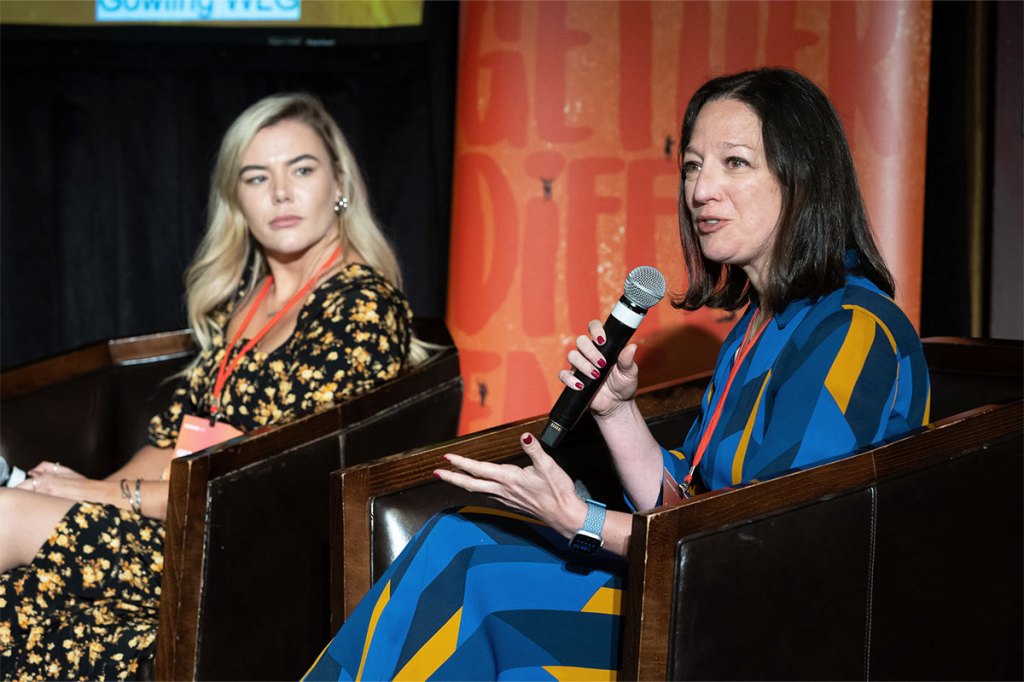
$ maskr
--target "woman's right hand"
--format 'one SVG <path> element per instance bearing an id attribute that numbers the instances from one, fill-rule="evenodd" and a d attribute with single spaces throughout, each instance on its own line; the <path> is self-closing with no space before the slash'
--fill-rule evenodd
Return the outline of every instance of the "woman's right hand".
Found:
<path id="1" fill-rule="evenodd" d="M 616 363 L 595 395 L 590 405 L 590 409 L 597 418 L 610 416 L 627 404 L 632 401 L 638 386 L 638 367 L 635 362 L 636 344 L 628 344 L 620 353 Z M 576 348 L 569 352 L 567 358 L 572 367 L 587 376 L 598 377 L 598 369 L 606 365 L 606 360 L 601 351 L 601 346 L 605 343 L 606 335 L 600 320 L 591 320 L 588 326 L 588 335 L 580 335 L 576 340 Z M 580 390 L 582 385 L 568 368 L 559 372 L 559 380 L 572 390 Z"/>
<path id="2" fill-rule="evenodd" d="M 32 477 L 55 476 L 66 478 L 85 478 L 83 475 L 74 470 L 62 465 L 58 462 L 53 462 L 45 460 L 40 462 L 27 473 Z"/>

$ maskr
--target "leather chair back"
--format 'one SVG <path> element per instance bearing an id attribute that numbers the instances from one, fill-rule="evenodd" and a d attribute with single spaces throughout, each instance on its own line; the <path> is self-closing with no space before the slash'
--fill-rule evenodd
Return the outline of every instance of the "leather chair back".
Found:
<path id="1" fill-rule="evenodd" d="M 58 461 L 90 477 L 103 477 L 120 467 L 146 442 L 148 420 L 168 403 L 174 383 L 165 379 L 182 369 L 194 356 L 195 348 L 187 330 L 99 342 L 49 359 L 5 371 L 0 379 L 0 409 L 4 417 L 0 434 L 0 453 L 13 465 L 27 470 L 43 458 Z"/>
<path id="2" fill-rule="evenodd" d="M 634 517 L 633 539 L 648 551 L 643 562 L 632 552 L 627 596 L 633 627 L 626 627 L 622 678 L 635 679 L 1021 679 L 1022 643 L 1022 480 L 1024 403 L 1018 401 L 961 414 L 900 440 L 844 460 Z"/>
<path id="3" fill-rule="evenodd" d="M 419 319 L 416 333 L 425 340 L 445 343 L 446 347 L 426 363 L 369 392 L 320 413 L 261 433 L 255 433 L 173 461 L 172 465 L 155 677 L 159 679 L 297 679 L 303 674 L 330 636 L 328 476 L 332 470 L 428 443 L 451 439 L 456 434 L 462 397 L 458 355 L 443 325 L 435 324 L 431 330 Z"/>
<path id="4" fill-rule="evenodd" d="M 926 338 L 923 344 L 932 384 L 931 419 L 935 421 L 984 405 L 1020 398 L 1024 392 L 1024 354 L 1019 341 L 1005 341 L 948 337 Z"/>

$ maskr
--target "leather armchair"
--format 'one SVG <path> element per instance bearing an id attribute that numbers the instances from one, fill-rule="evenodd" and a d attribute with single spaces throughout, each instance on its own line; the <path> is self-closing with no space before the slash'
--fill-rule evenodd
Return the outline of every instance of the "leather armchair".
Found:
<path id="1" fill-rule="evenodd" d="M 153 665 L 144 666 L 141 676 L 165 679 L 295 679 L 304 672 L 330 634 L 328 561 L 329 549 L 328 477 L 331 470 L 455 436 L 463 394 L 458 354 L 443 322 L 419 319 L 415 323 L 418 337 L 444 346 L 430 360 L 370 392 L 287 425 L 261 430 L 174 461 L 171 468 L 157 654 Z M 145 442 L 148 419 L 166 404 L 174 384 L 162 380 L 183 368 L 196 352 L 187 331 L 108 341 L 3 373 L 1 449 L 11 464 L 27 469 L 43 458 L 54 459 L 89 476 L 103 477 L 125 462 Z"/>
<path id="2" fill-rule="evenodd" d="M 295 422 L 227 442 L 204 451 L 176 459 L 172 462 L 155 679 L 298 679 L 313 660 L 330 634 L 328 474 L 339 467 L 366 462 L 385 454 L 452 438 L 456 434 L 463 390 L 457 352 L 443 324 L 417 321 L 417 334 L 422 339 L 446 345 L 432 359 L 372 391 Z"/>
<path id="3" fill-rule="evenodd" d="M 702 495 L 679 505 L 634 515 L 624 616 L 621 679 L 804 678 L 1015 678 L 1021 676 L 1022 416 L 1022 345 L 940 338 L 925 343 L 932 379 L 932 424 L 898 440 L 834 462 L 765 481 Z M 543 417 L 466 436 L 455 441 L 332 473 L 332 614 L 335 630 L 427 517 L 444 508 L 483 501 L 431 478 L 446 451 L 488 461 L 521 461 L 518 436 L 525 431 L 540 433 Z M 642 395 L 642 409 L 658 440 L 677 442 L 694 419 L 706 376 L 656 388 Z M 617 486 L 600 436 L 584 427 L 556 453 L 559 461 L 604 499 L 615 500 Z"/>

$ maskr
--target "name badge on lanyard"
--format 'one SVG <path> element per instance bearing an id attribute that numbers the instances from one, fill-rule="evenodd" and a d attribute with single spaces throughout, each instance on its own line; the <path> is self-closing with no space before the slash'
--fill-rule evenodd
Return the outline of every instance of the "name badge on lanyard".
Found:
<path id="1" fill-rule="evenodd" d="M 203 450 L 243 434 L 243 432 L 222 421 L 216 421 L 211 425 L 210 420 L 192 415 L 185 415 L 180 426 L 178 438 L 175 444 L 174 456 L 179 457 Z"/>

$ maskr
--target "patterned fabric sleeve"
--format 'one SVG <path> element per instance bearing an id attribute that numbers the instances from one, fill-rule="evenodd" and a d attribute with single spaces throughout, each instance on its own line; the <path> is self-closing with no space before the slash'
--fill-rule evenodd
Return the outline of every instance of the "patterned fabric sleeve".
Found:
<path id="1" fill-rule="evenodd" d="M 769 477 L 791 469 L 824 463 L 921 426 L 929 420 L 929 375 L 919 340 L 906 318 L 875 312 L 857 302 L 857 295 L 848 294 L 847 302 L 836 311 L 800 329 L 790 339 L 773 364 L 746 387 L 751 402 L 723 417 L 711 445 L 719 462 L 728 462 L 726 468 L 705 469 L 709 456 L 701 463 L 701 478 L 710 489 Z M 681 482 L 686 473 L 700 437 L 699 417 L 681 449 L 662 451 L 666 470 Z M 710 386 L 702 405 L 702 412 L 709 410 Z"/>
<path id="2" fill-rule="evenodd" d="M 754 447 L 747 446 L 748 458 L 738 449 L 733 465 L 733 483 L 761 478 L 790 469 L 822 463 L 923 425 L 927 420 L 928 377 L 922 349 L 914 331 L 894 328 L 866 308 L 849 304 L 816 326 L 803 344 L 797 341 L 779 360 L 773 370 L 782 380 L 778 385 L 766 378 L 765 398 L 755 419 L 764 422 L 760 429 L 750 429 Z"/>
<path id="3" fill-rule="evenodd" d="M 170 448 L 175 444 L 183 415 L 195 413 L 195 406 L 187 375 L 177 378 L 170 404 L 162 412 L 151 418 L 148 427 L 148 442 L 152 445 L 159 448 Z"/>
<path id="4" fill-rule="evenodd" d="M 271 369 L 283 369 L 276 387 L 277 397 L 273 402 L 281 413 L 274 415 L 273 422 L 285 421 L 312 413 L 323 407 L 364 392 L 397 375 L 402 368 L 408 353 L 411 331 L 411 312 L 404 298 L 380 280 L 369 280 L 352 287 L 329 291 L 318 311 L 308 311 L 314 318 L 306 325 L 288 360 L 280 359 L 271 362 Z"/>

